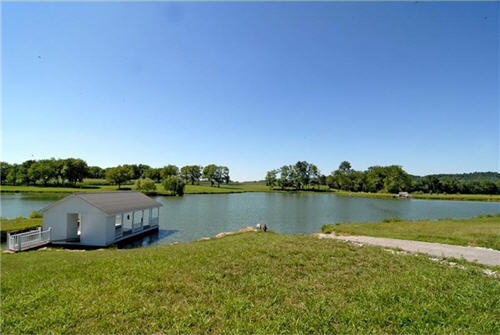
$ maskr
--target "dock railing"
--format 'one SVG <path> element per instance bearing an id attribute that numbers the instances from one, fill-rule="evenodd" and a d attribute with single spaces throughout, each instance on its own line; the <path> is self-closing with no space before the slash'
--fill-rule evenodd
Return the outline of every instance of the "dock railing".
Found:
<path id="1" fill-rule="evenodd" d="M 20 251 L 32 248 L 46 244 L 50 243 L 51 239 L 51 228 L 45 231 L 40 228 L 39 229 L 17 234 L 8 234 L 8 249 L 14 251 Z"/>

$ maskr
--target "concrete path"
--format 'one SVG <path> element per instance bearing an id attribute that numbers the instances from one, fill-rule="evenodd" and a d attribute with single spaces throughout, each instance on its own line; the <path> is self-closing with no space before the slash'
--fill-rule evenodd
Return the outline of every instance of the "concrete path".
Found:
<path id="1" fill-rule="evenodd" d="M 347 241 L 356 243 L 367 244 L 391 248 L 397 248 L 412 253 L 423 253 L 437 257 L 445 257 L 463 258 L 469 261 L 491 266 L 500 266 L 500 251 L 485 248 L 475 247 L 468 247 L 445 244 L 395 239 L 364 236 L 339 236 L 332 234 L 318 234 L 318 238 L 329 238 Z"/>

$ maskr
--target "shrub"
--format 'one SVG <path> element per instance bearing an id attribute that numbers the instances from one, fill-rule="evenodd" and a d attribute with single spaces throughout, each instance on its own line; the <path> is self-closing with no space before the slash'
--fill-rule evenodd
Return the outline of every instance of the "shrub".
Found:
<path id="1" fill-rule="evenodd" d="M 32 211 L 30 215 L 30 218 L 34 219 L 35 218 L 42 218 L 42 214 L 40 214 L 40 213 L 36 211 Z"/>
<path id="2" fill-rule="evenodd" d="M 135 188 L 140 191 L 147 194 L 156 192 L 156 185 L 154 181 L 148 178 L 142 179 L 143 178 L 136 180 L 135 184 Z"/>
<path id="3" fill-rule="evenodd" d="M 395 222 L 399 222 L 404 221 L 400 218 L 384 218 L 382 221 L 382 222 L 387 223 Z"/>
<path id="4" fill-rule="evenodd" d="M 172 175 L 165 178 L 162 184 L 166 191 L 170 191 L 172 195 L 176 195 L 183 196 L 184 194 L 185 183 L 184 181 L 181 177 Z"/>

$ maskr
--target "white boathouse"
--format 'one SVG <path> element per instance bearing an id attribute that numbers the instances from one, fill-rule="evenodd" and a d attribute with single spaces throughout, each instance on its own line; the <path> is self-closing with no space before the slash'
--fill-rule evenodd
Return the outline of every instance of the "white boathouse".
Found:
<path id="1" fill-rule="evenodd" d="M 151 231 L 159 230 L 159 208 L 163 205 L 140 192 L 102 192 L 100 193 L 76 193 L 60 200 L 46 207 L 40 211 L 43 215 L 43 231 L 51 231 L 51 244 L 76 245 L 98 247 L 108 246 L 126 239 Z"/>

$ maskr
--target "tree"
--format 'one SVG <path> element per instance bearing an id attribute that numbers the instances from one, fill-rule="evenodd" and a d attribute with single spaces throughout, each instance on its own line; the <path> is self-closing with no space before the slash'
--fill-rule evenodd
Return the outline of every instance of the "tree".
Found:
<path id="1" fill-rule="evenodd" d="M 202 167 L 198 165 L 189 165 L 181 168 L 180 174 L 183 179 L 187 182 L 190 182 L 192 186 L 193 184 L 194 186 L 195 182 L 199 184 L 200 179 L 202 175 Z"/>
<path id="2" fill-rule="evenodd" d="M 220 184 L 223 183 L 229 183 L 230 178 L 229 177 L 229 170 L 227 167 L 223 166 L 217 166 L 217 167 L 215 170 L 213 177 L 214 181 L 217 183 L 217 187 L 220 187 Z"/>
<path id="3" fill-rule="evenodd" d="M 179 174 L 179 170 L 177 166 L 173 165 L 168 165 L 162 168 L 160 173 L 162 179 L 166 179 L 169 176 L 175 176 Z"/>
<path id="4" fill-rule="evenodd" d="M 156 190 L 156 186 L 155 182 L 151 179 L 147 178 L 144 179 L 142 178 L 136 180 L 135 185 L 136 189 L 144 193 L 154 193 Z"/>
<path id="5" fill-rule="evenodd" d="M 273 187 L 277 184 L 277 176 L 279 171 L 277 170 L 272 170 L 267 172 L 265 180 L 266 182 L 266 186 Z"/>
<path id="6" fill-rule="evenodd" d="M 67 179 L 69 183 L 74 184 L 77 182 L 82 182 L 84 178 L 88 175 L 88 167 L 85 161 L 79 159 L 69 158 L 64 160 L 62 169 L 61 171 L 63 178 Z"/>
<path id="7" fill-rule="evenodd" d="M 97 166 L 92 166 L 88 167 L 88 177 L 92 178 L 99 179 L 105 178 L 105 170 Z"/>
<path id="8" fill-rule="evenodd" d="M 2 162 L 4 161 L 0 162 L 0 182 L 1 184 L 5 184 L 7 181 L 7 175 L 8 175 L 11 168 L 11 165 L 6 162 Z"/>
<path id="9" fill-rule="evenodd" d="M 174 195 L 176 195 L 183 196 L 184 194 L 185 182 L 181 177 L 172 175 L 167 177 L 163 180 L 162 184 L 165 190 L 170 192 Z"/>
<path id="10" fill-rule="evenodd" d="M 310 164 L 305 161 L 298 161 L 294 166 L 292 170 L 294 171 L 292 172 L 293 178 L 293 184 L 294 184 L 296 188 L 300 189 L 304 186 L 309 184 L 310 180 Z"/>
<path id="11" fill-rule="evenodd" d="M 30 166 L 28 170 L 28 174 L 29 178 L 35 182 L 40 182 L 44 185 L 48 184 L 49 180 L 55 177 L 53 162 L 56 160 L 52 159 L 50 160 L 40 160 L 35 162 Z"/>
<path id="12" fill-rule="evenodd" d="M 150 178 L 151 179 L 158 183 L 161 181 L 161 170 L 163 169 L 155 168 L 150 168 L 146 170 L 145 170 L 144 174 L 146 178 Z"/>
<path id="13" fill-rule="evenodd" d="M 383 189 L 386 192 L 393 193 L 397 193 L 403 191 L 409 191 L 411 186 L 411 177 L 403 170 L 401 166 L 394 165 L 385 167 L 385 177 L 383 181 L 384 186 Z"/>
<path id="14" fill-rule="evenodd" d="M 118 166 L 114 168 L 111 168 L 107 169 L 106 174 L 106 179 L 113 183 L 118 185 L 118 189 L 120 189 L 122 184 L 128 181 L 133 178 L 133 171 L 128 167 L 124 165 L 125 166 Z"/>
<path id="15" fill-rule="evenodd" d="M 320 171 L 317 166 L 313 164 L 309 164 L 310 183 L 314 187 L 321 184 L 321 179 L 320 181 L 321 175 Z"/>
<path id="16" fill-rule="evenodd" d="M 215 164 L 211 164 L 206 166 L 205 166 L 203 170 L 203 178 L 210 182 L 211 186 L 215 186 L 214 185 L 216 181 L 215 179 L 216 175 L 217 167 Z"/>
<path id="17" fill-rule="evenodd" d="M 339 166 L 339 170 L 344 171 L 350 171 L 351 169 L 351 164 L 347 161 L 343 161 Z"/>
<path id="18" fill-rule="evenodd" d="M 277 182 L 278 184 L 281 188 L 283 190 L 287 187 L 289 187 L 293 185 L 292 181 L 293 175 L 292 177 L 293 171 L 293 167 L 290 165 L 286 165 L 281 167 L 279 171 L 280 175 L 280 177 Z"/>

